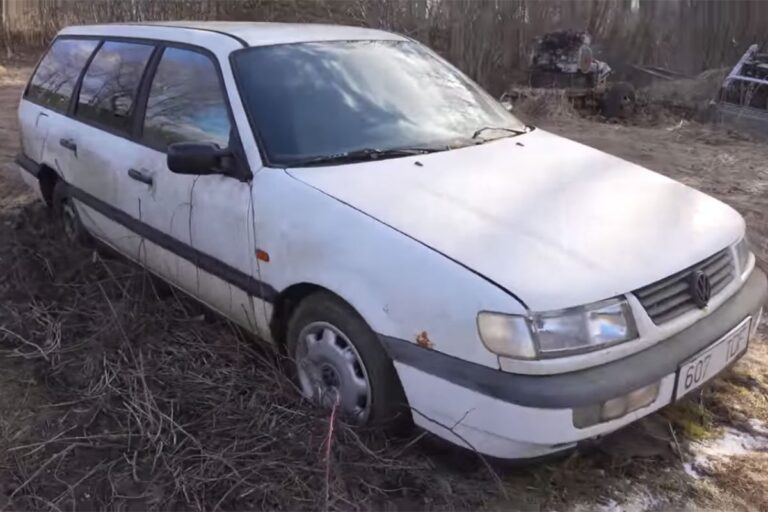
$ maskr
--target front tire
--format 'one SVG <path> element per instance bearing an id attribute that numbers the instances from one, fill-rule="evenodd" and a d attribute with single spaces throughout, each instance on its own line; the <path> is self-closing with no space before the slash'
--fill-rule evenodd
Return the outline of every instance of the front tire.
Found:
<path id="1" fill-rule="evenodd" d="M 384 350 L 378 337 L 353 308 L 329 292 L 318 292 L 303 300 L 296 309 L 289 322 L 287 333 L 287 350 L 295 365 L 295 373 L 303 395 L 314 403 L 330 409 L 337 400 L 339 409 L 349 421 L 361 425 L 384 425 L 398 429 L 410 424 L 410 414 L 402 387 L 392 362 Z"/>

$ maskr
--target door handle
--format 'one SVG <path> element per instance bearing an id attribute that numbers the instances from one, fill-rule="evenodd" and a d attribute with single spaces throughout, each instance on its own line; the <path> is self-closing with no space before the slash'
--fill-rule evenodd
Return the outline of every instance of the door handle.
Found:
<path id="1" fill-rule="evenodd" d="M 129 177 L 135 180 L 151 186 L 153 183 L 153 178 L 150 174 L 131 168 L 128 172 Z"/>
<path id="2" fill-rule="evenodd" d="M 43 112 L 39 112 L 35 122 L 35 127 L 37 127 L 39 125 L 40 119 L 49 117 L 47 113 Z"/>
<path id="3" fill-rule="evenodd" d="M 61 146 L 71 151 L 76 155 L 77 155 L 77 146 L 75 142 L 71 139 L 67 138 L 62 138 L 59 142 Z"/>

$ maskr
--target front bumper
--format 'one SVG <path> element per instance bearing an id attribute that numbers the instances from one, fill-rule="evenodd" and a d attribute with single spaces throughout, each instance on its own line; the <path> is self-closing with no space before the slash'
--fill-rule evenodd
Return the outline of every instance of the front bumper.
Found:
<path id="1" fill-rule="evenodd" d="M 417 425 L 451 441 L 497 457 L 508 458 L 531 458 L 562 450 L 578 441 L 611 432 L 672 402 L 678 366 L 723 336 L 750 315 L 755 319 L 768 298 L 768 282 L 764 273 L 756 268 L 739 291 L 709 315 L 686 329 L 645 350 L 622 359 L 598 366 L 568 373 L 546 376 L 512 374 L 464 361 L 411 343 L 382 336 L 383 341 L 394 361 Z M 658 397 L 649 405 L 620 418 L 581 429 L 574 428 L 572 414 L 573 407 L 587 406 L 620 396 L 654 382 L 661 382 Z"/>

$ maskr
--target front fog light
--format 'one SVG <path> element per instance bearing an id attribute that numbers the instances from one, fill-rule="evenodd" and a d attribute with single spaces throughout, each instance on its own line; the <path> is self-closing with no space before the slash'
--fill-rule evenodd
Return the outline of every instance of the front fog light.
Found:
<path id="1" fill-rule="evenodd" d="M 623 417 L 628 411 L 628 403 L 627 396 L 617 397 L 603 402 L 600 412 L 600 417 L 601 421 L 605 421 Z"/>
<path id="2" fill-rule="evenodd" d="M 629 393 L 597 404 L 573 409 L 573 423 L 576 428 L 585 428 L 600 423 L 620 418 L 626 415 L 649 405 L 655 401 L 659 394 L 660 382 L 656 383 L 640 388 Z"/>

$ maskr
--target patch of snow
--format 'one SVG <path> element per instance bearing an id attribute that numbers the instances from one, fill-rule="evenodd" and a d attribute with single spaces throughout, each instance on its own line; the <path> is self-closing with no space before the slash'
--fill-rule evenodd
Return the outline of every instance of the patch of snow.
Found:
<path id="1" fill-rule="evenodd" d="M 689 447 L 693 454 L 693 462 L 684 463 L 683 468 L 688 475 L 698 479 L 702 478 L 710 474 L 714 463 L 724 461 L 734 456 L 747 455 L 751 453 L 768 451 L 768 428 L 759 420 L 753 419 L 748 422 L 754 434 L 744 432 L 727 427 L 720 438 L 712 440 L 690 443 Z"/>
<path id="2" fill-rule="evenodd" d="M 714 462 L 725 461 L 731 457 L 759 452 L 768 451 L 768 425 L 756 419 L 751 419 L 748 424 L 752 434 L 731 428 L 724 429 L 722 436 L 716 439 L 698 442 L 691 442 L 689 447 L 693 455 L 693 459 L 683 464 L 684 471 L 693 478 L 700 479 L 712 474 Z M 647 487 L 635 487 L 629 493 L 619 498 L 600 497 L 593 503 L 579 503 L 570 510 L 574 512 L 642 512 L 668 509 L 669 504 L 668 500 L 661 496 L 654 495 Z"/>
<path id="3" fill-rule="evenodd" d="M 598 506 L 596 510 L 603 512 L 642 512 L 654 510 L 658 510 L 666 501 L 650 493 L 649 489 L 639 489 L 627 496 L 625 500 L 620 503 L 614 500 L 609 500 L 604 505 Z"/>
<path id="4" fill-rule="evenodd" d="M 572 509 L 572 512 L 643 512 L 663 509 L 667 502 L 666 500 L 652 494 L 649 489 L 642 487 L 638 487 L 631 492 L 625 497 L 618 501 L 612 498 L 599 498 L 595 504 L 579 504 Z"/>
<path id="5" fill-rule="evenodd" d="M 697 479 L 701 478 L 702 476 L 698 471 L 694 469 L 693 464 L 694 463 L 692 463 L 687 462 L 683 464 L 683 468 L 685 472 L 685 473 L 694 478 Z"/>
<path id="6" fill-rule="evenodd" d="M 763 421 L 754 418 L 748 419 L 748 423 L 751 429 L 756 433 L 760 435 L 768 437 L 768 428 Z"/>

